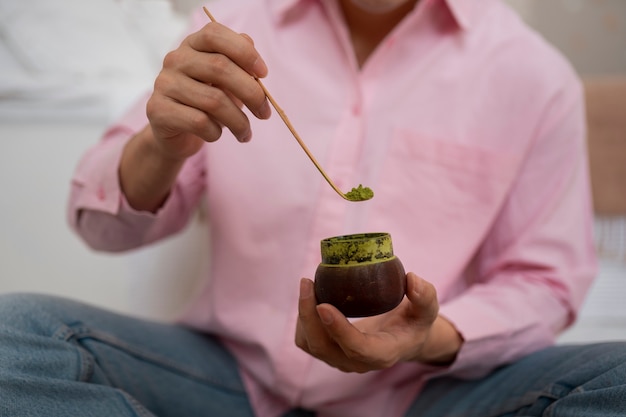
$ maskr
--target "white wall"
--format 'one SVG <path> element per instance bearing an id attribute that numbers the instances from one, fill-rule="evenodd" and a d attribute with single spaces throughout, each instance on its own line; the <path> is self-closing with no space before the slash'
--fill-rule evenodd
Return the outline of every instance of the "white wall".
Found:
<path id="1" fill-rule="evenodd" d="M 0 126 L 0 188 L 2 195 L 0 202 L 0 292 L 33 291 L 73 297 L 122 312 L 162 319 L 170 318 L 177 312 L 193 290 L 195 276 L 205 267 L 206 229 L 197 220 L 181 235 L 149 248 L 122 255 L 103 254 L 91 251 L 70 230 L 66 221 L 66 201 L 73 169 L 84 150 L 98 139 L 105 123 L 56 123 L 52 122 L 14 123 L 4 121 Z M 167 275 L 176 277 L 175 281 L 164 280 Z"/>
<path id="2" fill-rule="evenodd" d="M 127 310 L 130 283 L 127 279 L 129 265 L 123 257 L 100 256 L 93 254 L 70 232 L 65 220 L 65 201 L 69 187 L 69 180 L 77 159 L 88 143 L 93 142 L 100 129 L 98 125 L 84 124 L 61 125 L 12 123 L 4 121 L 0 130 L 0 187 L 3 191 L 0 206 L 0 288 L 1 292 L 24 291 L 36 291 L 63 295 L 68 294 L 120 310 Z"/>
<path id="3" fill-rule="evenodd" d="M 86 3 L 74 0 L 52 6 L 45 0 L 22 2 L 0 0 L 0 190 L 0 292 L 33 291 L 67 296 L 123 312 L 166 320 L 176 314 L 193 290 L 194 280 L 205 262 L 206 237 L 199 227 L 190 227 L 181 235 L 149 248 L 121 255 L 110 255 L 91 251 L 70 230 L 66 221 L 65 207 L 72 173 L 79 158 L 87 148 L 98 140 L 106 125 L 136 99 L 138 94 L 151 86 L 166 50 L 179 39 L 186 24 L 186 17 L 173 12 L 166 0 L 96 0 Z M 165 274 L 176 277 L 175 281 L 164 279 Z M 40 13 L 49 13 L 42 20 Z"/>
<path id="4" fill-rule="evenodd" d="M 535 29 L 567 56 L 582 77 L 612 74 L 626 74 L 626 0 L 504 0 L 515 8 L 527 23 Z"/>

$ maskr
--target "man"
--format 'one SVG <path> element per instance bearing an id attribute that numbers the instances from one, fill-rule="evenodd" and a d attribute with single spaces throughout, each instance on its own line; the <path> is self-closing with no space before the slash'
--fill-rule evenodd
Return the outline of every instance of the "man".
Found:
<path id="1" fill-rule="evenodd" d="M 29 406 L 28 415 L 80 415 L 377 416 L 616 415 L 624 406 L 624 344 L 550 348 L 558 332 L 572 323 L 595 272 L 581 87 L 573 71 L 558 55 L 497 0 L 248 0 L 210 4 L 218 24 L 198 12 L 192 32 L 165 60 L 151 95 L 114 126 L 82 159 L 75 176 L 69 208 L 72 225 L 87 243 L 100 250 L 123 251 L 151 243 L 183 228 L 201 197 L 206 196 L 211 225 L 211 270 L 201 291 L 176 326 L 146 323 L 61 300 L 23 296 L 1 301 L 4 316 L 13 319 L 0 344 L 18 361 L 0 373 L 0 387 L 9 386 L 7 411 Z M 310 279 L 319 261 L 319 241 L 329 236 L 368 231 L 388 231 L 408 273 L 406 298 L 391 313 L 349 321 L 333 306 L 316 304 Z M 345 190 L 361 182 L 373 188 L 376 197 L 367 202 L 347 202 L 338 197 L 305 157 L 280 119 L 274 116 L 256 77 L 265 83 L 331 177 Z M 33 346 L 43 346 L 47 355 L 35 355 Z M 17 381 L 29 389 L 29 401 Z"/>

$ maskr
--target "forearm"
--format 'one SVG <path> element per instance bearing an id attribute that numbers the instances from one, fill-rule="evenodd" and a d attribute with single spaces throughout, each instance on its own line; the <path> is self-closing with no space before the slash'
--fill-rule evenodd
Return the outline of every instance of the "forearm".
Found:
<path id="1" fill-rule="evenodd" d="M 130 206 L 137 210 L 156 212 L 162 205 L 166 199 L 185 161 L 183 158 L 170 158 L 160 151 L 153 138 L 151 128 L 147 126 L 131 139 L 127 144 L 124 149 L 120 163 L 119 172 L 120 186 Z"/>

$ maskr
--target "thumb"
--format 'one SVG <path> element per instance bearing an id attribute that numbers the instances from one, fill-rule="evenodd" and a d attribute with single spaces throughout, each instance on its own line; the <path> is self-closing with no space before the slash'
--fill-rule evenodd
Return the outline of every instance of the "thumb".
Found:
<path id="1" fill-rule="evenodd" d="M 438 315 L 439 307 L 436 289 L 431 283 L 421 278 L 411 271 L 407 275 L 407 286 L 406 295 L 410 302 L 409 314 L 415 322 L 421 325 L 429 326 L 434 322 Z"/>

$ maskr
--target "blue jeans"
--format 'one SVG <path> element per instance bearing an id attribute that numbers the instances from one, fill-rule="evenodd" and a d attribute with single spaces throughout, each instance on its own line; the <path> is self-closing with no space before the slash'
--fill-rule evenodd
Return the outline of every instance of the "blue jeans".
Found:
<path id="1" fill-rule="evenodd" d="M 233 357 L 210 335 L 200 334 L 180 326 L 160 324 L 120 315 L 72 301 L 43 295 L 2 295 L 0 299 L 0 417 L 65 417 L 78 415 L 86 417 L 203 416 L 252 417 L 253 413 Z M 432 381 L 414 403 L 408 415 L 412 417 L 569 416 L 626 416 L 626 344 L 615 343 L 584 346 L 555 347 L 534 354 L 479 381 L 467 381 L 445 378 Z M 305 410 L 293 410 L 284 417 L 312 417 L 315 413 Z"/>
<path id="2" fill-rule="evenodd" d="M 592 344 L 551 347 L 530 355 L 514 364 L 500 368 L 482 380 L 470 381 L 453 378 L 442 378 L 431 381 L 410 409 L 408 416 L 415 417 L 510 417 L 514 416 L 535 417 L 615 417 L 626 416 L 626 342 Z"/>

